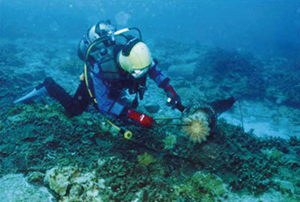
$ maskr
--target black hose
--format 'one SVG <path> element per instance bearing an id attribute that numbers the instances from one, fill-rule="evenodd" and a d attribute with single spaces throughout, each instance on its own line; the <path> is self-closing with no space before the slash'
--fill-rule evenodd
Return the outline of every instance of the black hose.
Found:
<path id="1" fill-rule="evenodd" d="M 139 37 L 142 41 L 142 36 L 141 32 L 138 28 L 134 27 L 130 28 L 127 29 L 131 30 L 135 30 L 139 33 Z"/>

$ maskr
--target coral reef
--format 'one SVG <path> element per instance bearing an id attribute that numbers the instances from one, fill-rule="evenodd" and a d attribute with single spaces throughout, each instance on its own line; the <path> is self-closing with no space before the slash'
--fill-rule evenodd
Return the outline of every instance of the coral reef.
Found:
<path id="1" fill-rule="evenodd" d="M 1 174 L 13 172 L 12 168 L 22 171 L 23 169 L 31 171 L 34 170 L 40 171 L 56 165 L 55 159 L 61 159 L 64 165 L 70 165 L 71 159 L 65 158 L 65 155 L 70 156 L 78 155 L 81 156 L 89 156 L 90 149 L 82 149 L 88 145 L 94 145 L 93 150 L 108 152 L 111 145 L 108 140 L 103 146 L 101 137 L 107 138 L 111 133 L 102 123 L 100 118 L 90 113 L 84 113 L 81 117 L 69 118 L 62 113 L 64 110 L 58 103 L 47 105 L 38 104 L 24 105 L 18 105 L 10 109 L 1 128 L 1 150 L 2 154 L 12 161 L 8 164 L 1 164 Z M 16 153 L 18 153 L 17 158 L 12 157 Z M 89 125 L 89 128 L 84 127 L 84 125 Z M 5 145 L 11 145 L 8 147 L 2 147 Z M 104 128 L 103 133 L 101 128 Z"/>
<path id="2" fill-rule="evenodd" d="M 204 125 L 195 125 L 184 132 L 195 135 L 204 134 L 204 136 L 191 138 L 196 142 L 202 141 L 202 144 L 193 144 L 183 133 L 180 127 L 175 126 L 170 122 L 163 127 L 143 128 L 126 125 L 123 121 L 112 120 L 118 125 L 126 127 L 134 133 L 132 140 L 125 140 L 109 127 L 105 122 L 106 117 L 90 108 L 78 117 L 68 118 L 64 113 L 64 108 L 49 98 L 43 98 L 38 104 L 27 104 L 13 105 L 11 101 L 38 85 L 46 75 L 55 77 L 71 92 L 75 90 L 74 84 L 78 80 L 77 61 L 71 55 L 69 50 L 71 42 L 59 42 L 43 53 L 44 42 L 36 43 L 23 41 L 27 50 L 16 49 L 18 59 L 23 58 L 16 66 L 3 66 L 12 64 L 14 57 L 11 53 L 7 53 L 1 64 L 0 73 L 1 116 L 0 163 L 2 177 L 9 173 L 28 173 L 27 180 L 39 187 L 44 181 L 60 201 L 201 201 L 244 201 L 237 194 L 252 197 L 250 201 L 267 200 L 272 192 L 281 201 L 299 201 L 300 189 L 299 181 L 300 163 L 300 154 L 299 138 L 295 137 L 286 140 L 279 138 L 258 138 L 250 132 L 246 133 L 242 128 L 227 123 L 221 119 L 213 131 L 209 131 L 210 120 L 198 113 L 186 123 L 195 121 Z M 188 80 L 181 76 L 172 81 L 180 94 L 184 103 L 193 103 L 196 98 L 212 101 L 224 96 L 223 91 L 227 91 L 238 97 L 263 97 L 266 91 L 270 103 L 295 105 L 299 102 L 298 73 L 297 66 L 293 67 L 290 62 L 278 59 L 265 62 L 257 61 L 257 58 L 241 53 L 195 46 L 172 41 L 160 44 L 154 44 L 156 54 L 161 61 L 160 67 L 166 71 L 173 64 L 185 66 L 196 63 L 197 70 L 191 66 L 196 76 Z M 147 94 L 144 101 L 148 103 L 147 96 L 155 105 L 149 110 L 159 117 L 181 116 L 179 112 L 175 112 L 165 106 L 165 94 L 153 86 L 154 90 Z M 297 124 L 298 116 L 292 115 L 282 105 L 271 121 L 276 121 L 277 116 L 288 116 Z M 278 88 L 271 87 L 280 79 Z M 277 73 L 275 69 L 281 67 L 283 72 Z M 156 86 L 155 82 L 149 81 L 149 85 Z M 288 81 L 287 88 L 283 83 Z"/>
<path id="3" fill-rule="evenodd" d="M 286 104 L 294 106 L 299 108 L 300 98 L 300 87 L 299 83 L 300 79 L 300 63 L 296 61 L 285 59 L 287 58 L 280 58 L 272 58 L 264 63 L 264 67 L 265 71 L 261 74 L 263 74 L 267 84 L 266 92 L 265 96 L 277 104 Z"/>
<path id="4" fill-rule="evenodd" d="M 300 171 L 299 156 L 289 156 L 299 149 L 297 137 L 286 141 L 279 139 L 271 139 L 261 140 L 248 133 L 244 133 L 242 129 L 220 120 L 215 129 L 214 133 L 210 135 L 205 144 L 198 145 L 192 144 L 184 137 L 179 135 L 180 131 L 175 127 L 149 130 L 142 129 L 132 126 L 135 135 L 134 140 L 127 142 L 119 136 L 112 136 L 109 129 L 102 130 L 103 126 L 98 117 L 91 113 L 85 113 L 78 117 L 69 119 L 61 113 L 61 107 L 57 104 L 46 107 L 42 105 L 20 105 L 11 109 L 7 117 L 1 117 L 5 119 L 2 131 L 3 137 L 1 141 L 2 174 L 9 172 L 19 172 L 38 171 L 43 173 L 47 170 L 48 186 L 59 196 L 60 200 L 71 200 L 70 194 L 82 197 L 87 195 L 86 189 L 82 188 L 87 182 L 77 183 L 75 179 L 84 177 L 95 183 L 102 179 L 103 188 L 94 188 L 94 193 L 98 192 L 103 201 L 128 201 L 137 199 L 147 201 L 166 201 L 177 198 L 176 189 L 172 184 L 176 184 L 179 188 L 182 200 L 194 200 L 200 196 L 210 201 L 217 199 L 217 195 L 199 183 L 196 187 L 193 176 L 203 180 L 208 179 L 221 180 L 236 192 L 240 191 L 257 194 L 266 192 L 271 189 L 285 193 L 291 198 L 300 193 L 300 187 L 298 187 L 296 173 Z M 280 180 L 282 176 L 288 177 L 294 188 L 294 192 L 290 193 Z M 171 134 L 176 137 L 176 144 L 171 148 L 165 149 L 165 141 Z M 276 150 L 280 153 L 280 158 L 268 158 L 262 151 Z M 59 179 L 68 179 L 69 183 L 60 183 Z M 200 172 L 196 175 L 192 167 L 196 167 Z M 183 180 L 178 181 L 181 175 L 185 180 L 185 184 L 181 184 Z M 60 184 L 63 188 L 55 188 L 55 184 Z M 163 155 L 161 160 L 157 160 L 157 155 Z M 38 180 L 42 174 L 38 174 L 35 178 Z M 290 177 L 286 173 L 286 169 L 290 171 Z M 198 185 L 198 195 L 194 195 Z M 103 156 L 103 160 L 98 160 L 99 156 Z M 108 157 L 112 154 L 118 155 L 114 157 Z M 6 144 L 11 147 L 2 147 Z"/>
<path id="5" fill-rule="evenodd" d="M 261 98 L 264 96 L 265 88 L 265 82 L 261 74 L 262 68 L 253 57 L 254 56 L 232 51 L 226 51 L 222 49 L 216 48 L 207 51 L 203 57 L 198 60 L 198 68 L 195 68 L 194 75 L 208 75 L 212 78 L 211 82 L 215 82 L 216 88 L 220 88 L 220 91 L 225 91 L 230 92 L 231 96 L 238 97 L 250 98 L 255 96 Z"/>

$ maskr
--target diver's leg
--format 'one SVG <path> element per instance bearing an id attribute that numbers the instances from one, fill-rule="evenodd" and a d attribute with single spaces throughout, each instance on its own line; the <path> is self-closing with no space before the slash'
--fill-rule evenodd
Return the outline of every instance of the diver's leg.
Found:
<path id="1" fill-rule="evenodd" d="M 89 94 L 88 93 L 86 85 L 84 81 L 80 81 L 80 83 L 77 89 L 75 94 L 72 99 L 71 109 L 70 113 L 69 111 L 70 116 L 75 116 L 81 114 L 87 107 L 92 101 Z"/>
<path id="2" fill-rule="evenodd" d="M 47 94 L 51 97 L 56 99 L 56 100 L 60 102 L 70 116 L 75 116 L 81 114 L 86 108 L 90 102 L 90 98 L 88 94 L 87 89 L 84 82 L 82 80 L 80 83 L 74 96 L 74 97 L 70 96 L 67 92 L 50 77 L 47 77 L 44 81 L 43 83 L 36 87 L 33 91 L 21 98 L 13 102 L 16 104 L 19 103 L 32 101 L 32 100 Z"/>
<path id="3" fill-rule="evenodd" d="M 54 98 L 62 104 L 62 105 L 66 110 L 69 116 L 74 117 L 72 116 L 76 116 L 80 114 L 86 109 L 90 102 L 90 97 L 87 91 L 87 88 L 84 82 L 85 81 L 80 81 L 80 83 L 78 87 L 74 96 L 72 97 L 59 85 L 55 83 L 55 81 L 50 77 L 49 77 L 45 79 L 44 84 L 48 92 L 49 96 Z"/>
<path id="4" fill-rule="evenodd" d="M 42 85 L 44 85 L 47 91 L 49 96 L 56 99 L 56 100 L 60 102 L 67 111 L 70 111 L 68 110 L 70 107 L 70 103 L 72 102 L 72 98 L 60 85 L 56 84 L 56 83 L 51 77 L 47 77 L 44 81 Z"/>

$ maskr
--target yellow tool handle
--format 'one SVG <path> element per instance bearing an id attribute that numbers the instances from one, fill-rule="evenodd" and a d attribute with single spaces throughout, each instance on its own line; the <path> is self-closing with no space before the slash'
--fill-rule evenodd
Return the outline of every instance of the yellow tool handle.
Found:
<path id="1" fill-rule="evenodd" d="M 121 128 L 112 123 L 111 121 L 107 120 L 106 120 L 109 124 L 125 136 L 123 137 L 128 140 L 131 139 L 133 134 L 132 133 L 130 130 L 126 130 L 125 128 Z"/>
<path id="2" fill-rule="evenodd" d="M 132 138 L 132 134 L 133 135 L 131 131 L 127 130 L 122 134 L 124 134 L 124 138 L 128 140 Z"/>

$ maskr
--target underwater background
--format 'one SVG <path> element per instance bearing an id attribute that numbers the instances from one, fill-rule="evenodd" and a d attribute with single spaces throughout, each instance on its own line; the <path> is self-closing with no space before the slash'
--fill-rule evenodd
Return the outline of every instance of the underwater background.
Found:
<path id="1" fill-rule="evenodd" d="M 132 0 L 0 0 L 0 114 L 1 126 L 0 149 L 0 202 L 55 201 L 61 202 L 128 201 L 221 201 L 238 202 L 242 201 L 287 202 L 300 202 L 300 0 Z M 83 64 L 76 54 L 79 41 L 89 28 L 99 21 L 109 19 L 119 29 L 127 27 L 138 27 L 142 32 L 143 39 L 149 46 L 153 56 L 159 60 L 158 65 L 169 78 L 185 106 L 196 106 L 201 102 L 211 102 L 232 96 L 237 99 L 233 107 L 218 117 L 217 123 L 212 133 L 196 142 L 190 141 L 191 137 L 180 127 L 179 120 L 164 122 L 151 129 L 125 125 L 121 121 L 112 119 L 97 112 L 91 107 L 80 116 L 69 118 L 65 115 L 63 107 L 48 96 L 33 103 L 13 105 L 13 101 L 29 92 L 49 76 L 73 95 L 78 85 Z M 157 118 L 180 117 L 181 113 L 166 106 L 166 94 L 148 79 L 145 99 L 141 101 L 138 110 Z M 133 138 L 127 141 L 112 127 L 107 124 L 106 119 L 133 132 Z"/>

